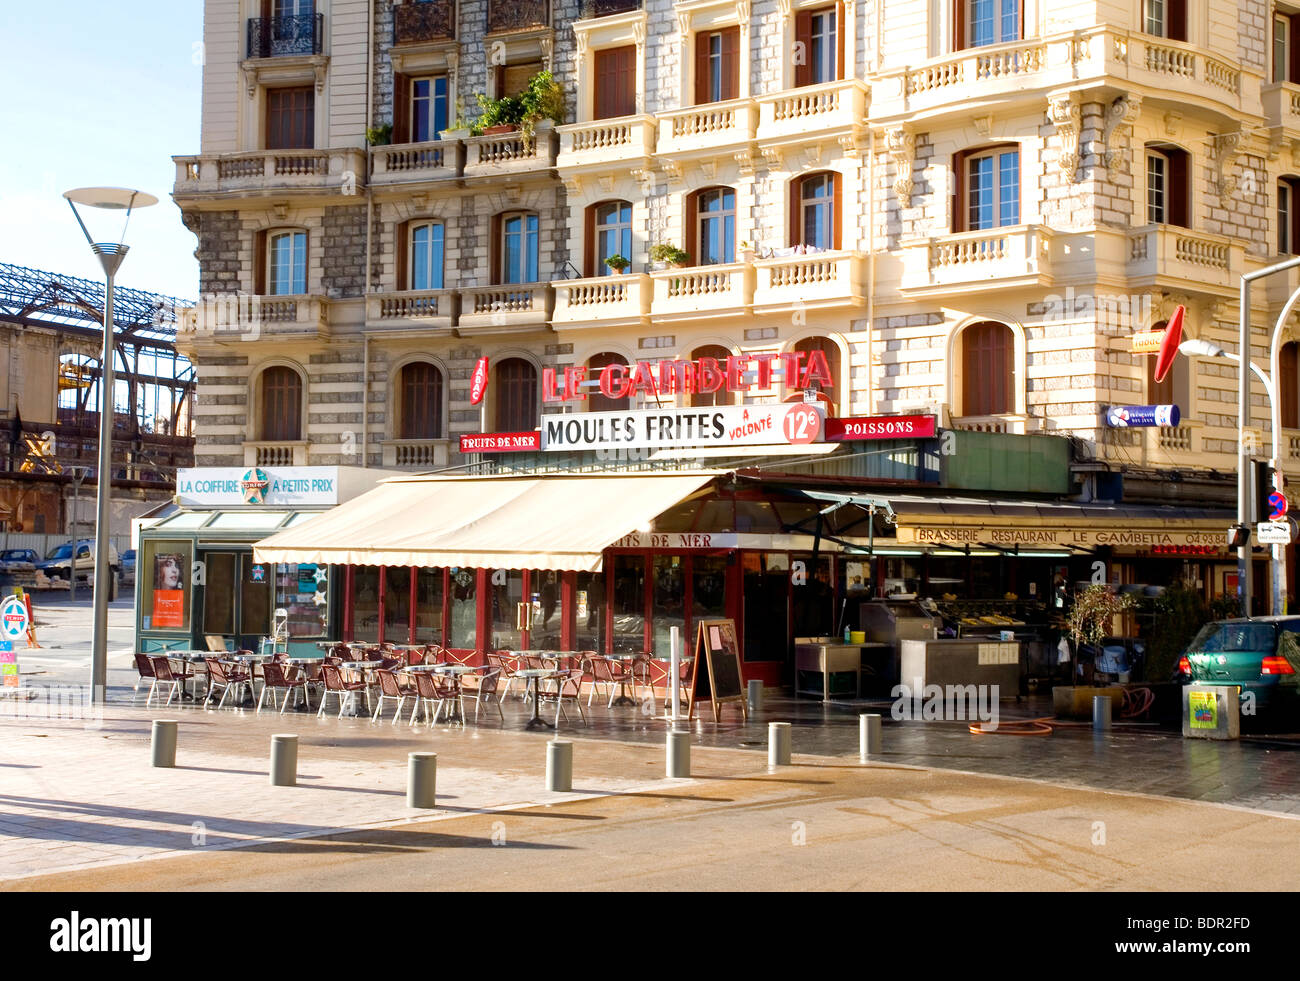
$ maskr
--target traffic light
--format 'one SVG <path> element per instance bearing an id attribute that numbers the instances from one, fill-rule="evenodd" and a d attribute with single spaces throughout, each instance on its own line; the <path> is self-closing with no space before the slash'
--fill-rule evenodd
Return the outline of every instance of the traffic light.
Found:
<path id="1" fill-rule="evenodd" d="M 1252 523 L 1256 523 L 1268 521 L 1273 510 L 1269 503 L 1268 498 L 1275 491 L 1274 480 L 1275 471 L 1268 460 L 1255 460 L 1252 465 L 1254 512 L 1252 518 Z"/>
<path id="2" fill-rule="evenodd" d="M 1233 525 L 1228 528 L 1226 539 L 1228 548 L 1238 548 L 1248 544 L 1250 537 L 1250 531 L 1248 526 L 1242 525 Z"/>

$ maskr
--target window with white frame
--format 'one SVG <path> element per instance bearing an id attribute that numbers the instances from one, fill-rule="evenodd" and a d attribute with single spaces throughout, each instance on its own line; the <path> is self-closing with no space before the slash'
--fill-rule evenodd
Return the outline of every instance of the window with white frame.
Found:
<path id="1" fill-rule="evenodd" d="M 595 206 L 594 229 L 596 251 L 594 267 L 591 271 L 591 275 L 617 274 L 616 270 L 606 264 L 606 260 L 615 256 L 620 256 L 630 261 L 632 252 L 631 215 L 631 203 L 624 201 L 614 201 Z"/>
<path id="2" fill-rule="evenodd" d="M 697 224 L 696 237 L 698 252 L 696 265 L 722 264 L 735 262 L 735 191 L 730 188 L 714 188 L 700 192 L 697 196 Z"/>
<path id="3" fill-rule="evenodd" d="M 267 274 L 268 294 L 273 295 L 301 295 L 306 293 L 307 236 L 305 231 L 272 232 L 268 237 L 267 259 L 268 265 Z"/>
<path id="4" fill-rule="evenodd" d="M 1019 150 L 1016 146 L 971 152 L 965 155 L 960 171 L 965 201 L 960 217 L 965 220 L 961 230 L 972 231 L 1018 225 L 1020 221 L 1020 183 Z"/>
<path id="5" fill-rule="evenodd" d="M 423 142 L 438 139 L 442 131 L 448 128 L 448 82 L 446 74 L 411 79 L 410 105 L 411 109 L 410 142 Z"/>
<path id="6" fill-rule="evenodd" d="M 965 19 L 961 27 L 963 35 L 961 47 L 979 47 L 1018 40 L 1022 37 L 1021 22 L 1021 0 L 961 0 Z"/>
<path id="7" fill-rule="evenodd" d="M 819 173 L 800 178 L 795 185 L 798 205 L 795 217 L 798 224 L 791 231 L 796 240 L 791 244 L 802 245 L 822 250 L 839 248 L 839 235 L 837 211 L 837 187 L 838 175 L 833 173 Z"/>
<path id="8" fill-rule="evenodd" d="M 510 213 L 500 217 L 500 239 L 497 245 L 500 258 L 500 282 L 504 284 L 534 283 L 538 281 L 539 247 L 539 219 L 535 213 Z"/>
<path id="9" fill-rule="evenodd" d="M 1189 158 L 1187 152 L 1171 145 L 1161 144 L 1151 144 L 1146 147 L 1146 176 L 1147 222 L 1153 224 L 1166 224 L 1189 227 Z"/>
<path id="10" fill-rule="evenodd" d="M 443 222 L 427 222 L 412 225 L 410 231 L 410 290 L 441 290 L 444 286 L 445 229 Z"/>
<path id="11" fill-rule="evenodd" d="M 1173 40 L 1187 41 L 1187 0 L 1144 0 L 1143 15 L 1143 26 L 1145 33 Z"/>

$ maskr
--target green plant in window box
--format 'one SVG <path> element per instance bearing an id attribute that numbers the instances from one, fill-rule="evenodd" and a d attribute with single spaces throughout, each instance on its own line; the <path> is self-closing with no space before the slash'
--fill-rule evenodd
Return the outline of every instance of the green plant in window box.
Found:
<path id="1" fill-rule="evenodd" d="M 381 146 L 390 145 L 392 140 L 393 125 L 389 123 L 378 126 L 367 128 L 366 133 L 367 144 L 370 146 Z"/>
<path id="2" fill-rule="evenodd" d="M 607 266 L 618 274 L 622 274 L 631 264 L 630 260 L 620 254 L 615 254 L 603 260 Z"/>
<path id="3" fill-rule="evenodd" d="M 649 255 L 652 262 L 664 266 L 684 267 L 688 262 L 689 258 L 687 253 L 670 243 L 662 243 L 651 247 Z"/>

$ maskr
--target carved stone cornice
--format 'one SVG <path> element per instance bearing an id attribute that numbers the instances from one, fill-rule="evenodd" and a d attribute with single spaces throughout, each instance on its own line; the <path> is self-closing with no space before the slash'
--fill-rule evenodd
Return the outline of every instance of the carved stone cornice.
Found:
<path id="1" fill-rule="evenodd" d="M 1236 190 L 1238 178 L 1234 172 L 1238 156 L 1243 149 L 1244 133 L 1240 130 L 1212 136 L 1213 152 L 1212 157 L 1215 168 L 1214 188 L 1219 198 L 1221 206 L 1225 208 L 1229 207 L 1232 197 Z"/>
<path id="2" fill-rule="evenodd" d="M 1077 182 L 1080 158 L 1079 149 L 1081 122 L 1081 108 L 1071 93 L 1064 95 L 1053 95 L 1048 97 L 1048 119 L 1055 126 L 1060 142 L 1060 150 L 1058 164 L 1062 175 L 1070 182 Z"/>
<path id="3" fill-rule="evenodd" d="M 910 207 L 912 191 L 914 186 L 912 178 L 915 152 L 915 135 L 901 127 L 895 127 L 886 131 L 886 147 L 895 164 L 896 174 L 893 187 L 902 207 Z"/>
<path id="4" fill-rule="evenodd" d="M 1122 126 L 1131 130 L 1140 113 L 1142 102 L 1142 95 L 1134 93 L 1128 93 L 1117 98 L 1107 107 L 1103 130 L 1102 145 L 1102 163 L 1108 170 L 1112 170 L 1120 160 L 1118 148 L 1113 145 L 1114 134 Z"/>

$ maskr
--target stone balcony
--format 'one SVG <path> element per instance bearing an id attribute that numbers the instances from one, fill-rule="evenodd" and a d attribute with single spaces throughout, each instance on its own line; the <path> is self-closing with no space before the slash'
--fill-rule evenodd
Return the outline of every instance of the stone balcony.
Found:
<path id="1" fill-rule="evenodd" d="M 859 79 L 848 79 L 784 90 L 778 93 L 757 97 L 758 124 L 756 137 L 762 152 L 771 159 L 784 145 L 820 143 L 833 140 L 866 139 L 863 133 L 870 96 L 867 84 Z"/>
<path id="2" fill-rule="evenodd" d="M 1053 285 L 1052 237 L 1048 228 L 1036 225 L 1020 225 L 946 235 L 903 243 L 901 248 L 902 262 L 900 293 L 915 297 L 936 297 L 964 293 L 1030 286 L 1049 286 Z"/>
<path id="3" fill-rule="evenodd" d="M 556 138 L 554 126 L 545 121 L 537 125 L 534 137 L 530 142 L 520 130 L 499 135 L 470 137 L 465 140 L 463 175 L 466 179 L 511 177 L 547 171 L 556 165 Z"/>
<path id="4" fill-rule="evenodd" d="M 326 297 L 314 295 L 266 296 L 234 294 L 196 305 L 178 323 L 177 344 L 189 346 L 198 343 L 228 344 L 285 338 L 294 339 L 327 339 L 330 335 L 329 311 L 330 301 Z"/>
<path id="5" fill-rule="evenodd" d="M 456 180 L 463 172 L 464 146 L 459 140 L 440 140 L 417 143 L 371 147 L 372 170 L 370 184 L 375 187 L 433 181 Z"/>
<path id="6" fill-rule="evenodd" d="M 351 147 L 325 150 L 264 150 L 236 153 L 172 157 L 177 168 L 173 193 L 179 199 L 191 199 L 230 192 L 239 192 L 246 195 L 298 192 L 356 195 L 364 188 L 367 168 L 365 149 Z"/>
<path id="7" fill-rule="evenodd" d="M 754 269 L 751 263 L 734 263 L 671 269 L 650 273 L 653 284 L 653 299 L 651 307 L 651 319 L 656 322 L 740 315 L 747 312 L 754 296 Z"/>
<path id="8" fill-rule="evenodd" d="M 1012 101 L 1042 99 L 1048 91 L 1066 88 L 1083 91 L 1108 84 L 1173 103 L 1182 102 L 1213 110 L 1230 118 L 1253 115 L 1252 101 L 1259 92 L 1260 78 L 1194 45 L 1134 32 L 1099 27 L 1093 29 L 964 50 L 873 76 L 872 123 L 911 122 L 947 114 L 966 114 Z"/>
<path id="9" fill-rule="evenodd" d="M 243 442 L 244 456 L 244 467 L 273 467 L 306 466 L 308 455 L 308 441 L 247 441 Z"/>
<path id="10" fill-rule="evenodd" d="M 560 147 L 556 165 L 560 171 L 616 171 L 645 166 L 655 154 L 657 121 L 653 115 L 639 115 L 565 125 L 557 128 L 560 138 Z"/>
<path id="11" fill-rule="evenodd" d="M 506 284 L 462 289 L 460 314 L 456 325 L 461 336 L 471 336 L 510 332 L 522 329 L 545 329 L 551 318 L 553 295 L 550 283 L 532 283 L 528 284 Z"/>
<path id="12" fill-rule="evenodd" d="M 456 325 L 460 302 L 460 291 L 445 289 L 429 291 L 407 291 L 375 293 L 366 297 L 366 329 L 368 333 L 438 330 L 448 331 Z"/>
<path id="13" fill-rule="evenodd" d="M 424 471 L 450 466 L 454 445 L 453 441 L 444 439 L 392 439 L 381 442 L 382 466 L 387 469 L 415 470 Z"/>
<path id="14" fill-rule="evenodd" d="M 867 295 L 866 254 L 853 251 L 828 251 L 803 255 L 757 259 L 753 263 L 755 278 L 752 306 L 754 314 L 843 307 L 860 307 L 865 305 Z"/>
<path id="15" fill-rule="evenodd" d="M 1170 225 L 1150 225 L 1130 231 L 1127 239 L 1127 271 L 1131 287 L 1164 286 L 1177 287 L 1185 291 L 1206 292 L 1210 290 L 1229 296 L 1237 295 L 1240 275 L 1244 274 L 1244 249 L 1240 242 L 1224 236 L 1210 234 Z"/>
<path id="16" fill-rule="evenodd" d="M 590 327 L 610 327 L 647 324 L 651 308 L 652 290 L 651 277 L 645 274 L 624 274 L 554 282 L 555 301 L 552 324 L 556 330 Z"/>
<path id="17" fill-rule="evenodd" d="M 713 103 L 658 113 L 658 154 L 678 158 L 704 156 L 724 153 L 748 146 L 756 137 L 759 111 L 757 102 L 751 98 Z"/>
<path id="18" fill-rule="evenodd" d="M 1282 135 L 1288 135 L 1292 138 L 1300 137 L 1300 86 L 1289 82 L 1266 83 L 1261 89 L 1261 98 L 1266 125 L 1272 129 L 1282 129 Z"/>

